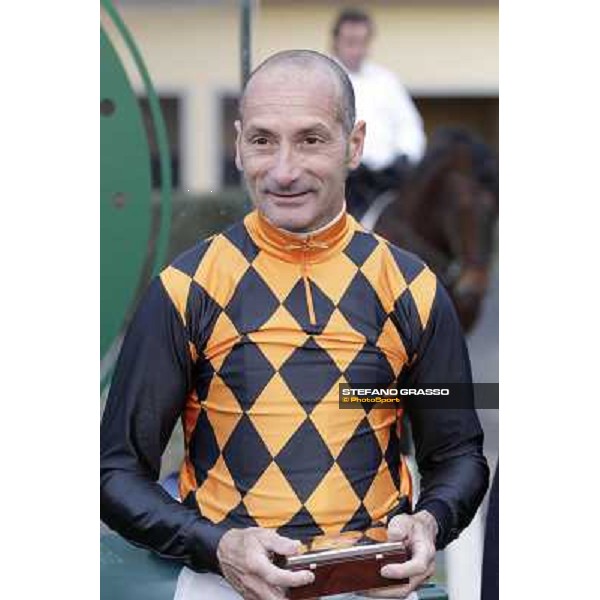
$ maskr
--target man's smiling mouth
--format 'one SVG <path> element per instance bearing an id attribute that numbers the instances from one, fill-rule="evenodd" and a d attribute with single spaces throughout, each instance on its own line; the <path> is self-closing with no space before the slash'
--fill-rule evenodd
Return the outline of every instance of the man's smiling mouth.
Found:
<path id="1" fill-rule="evenodd" d="M 311 193 L 311 190 L 304 191 L 292 194 L 288 193 L 280 193 L 269 191 L 266 192 L 267 195 L 283 199 L 294 199 L 301 198 L 307 194 Z"/>

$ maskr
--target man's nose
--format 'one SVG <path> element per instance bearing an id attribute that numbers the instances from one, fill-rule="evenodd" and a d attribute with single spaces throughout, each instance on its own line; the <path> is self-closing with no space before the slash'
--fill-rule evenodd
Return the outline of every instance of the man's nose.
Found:
<path id="1" fill-rule="evenodd" d="M 278 186 L 283 188 L 290 187 L 299 176 L 299 171 L 298 159 L 292 147 L 288 145 L 281 145 L 275 158 L 275 162 L 271 171 L 271 177 Z"/>

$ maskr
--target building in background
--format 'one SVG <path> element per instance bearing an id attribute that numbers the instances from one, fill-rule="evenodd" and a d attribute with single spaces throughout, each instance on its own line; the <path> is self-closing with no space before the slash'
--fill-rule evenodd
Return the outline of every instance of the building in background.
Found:
<path id="1" fill-rule="evenodd" d="M 308 48 L 329 53 L 330 31 L 338 11 L 345 6 L 359 6 L 369 11 L 378 27 L 372 51 L 372 59 L 395 72 L 406 85 L 423 117 L 428 135 L 439 125 L 461 123 L 471 128 L 495 149 L 498 144 L 498 2 L 494 0 L 373 0 L 367 2 L 343 2 L 336 0 L 256 0 L 254 4 L 252 35 L 252 64 L 256 65 L 270 53 L 289 48 Z M 233 164 L 234 140 L 233 123 L 240 86 L 240 3 L 236 0 L 115 0 L 115 5 L 139 46 L 161 100 L 169 132 L 176 189 L 196 194 L 237 184 L 239 180 Z M 133 69 L 128 69 L 140 94 L 143 88 Z"/>

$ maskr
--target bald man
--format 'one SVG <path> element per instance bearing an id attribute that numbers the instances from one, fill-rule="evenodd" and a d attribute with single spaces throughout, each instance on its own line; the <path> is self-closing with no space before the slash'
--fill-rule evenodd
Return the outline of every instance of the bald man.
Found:
<path id="1" fill-rule="evenodd" d="M 362 530 L 383 522 L 391 540 L 405 540 L 414 555 L 408 563 L 384 566 L 381 574 L 391 580 L 409 578 L 409 583 L 370 593 L 368 597 L 405 598 L 433 573 L 436 548 L 443 548 L 470 522 L 487 488 L 488 468 L 482 453 L 483 434 L 474 410 L 426 409 L 407 404 L 423 482 L 414 510 L 410 474 L 398 449 L 402 411 L 395 408 L 340 410 L 338 384 L 383 386 L 471 382 L 469 362 L 461 330 L 446 292 L 429 269 L 417 258 L 363 230 L 345 211 L 344 187 L 347 173 L 359 165 L 367 128 L 363 121 L 355 122 L 354 92 L 346 73 L 335 61 L 310 50 L 293 50 L 271 56 L 252 73 L 240 102 L 240 119 L 236 123 L 236 160 L 256 209 L 241 222 L 193 247 L 168 266 L 149 288 L 128 331 L 118 363 L 102 423 L 101 498 L 102 519 L 129 540 L 184 563 L 175 598 L 182 600 L 197 598 L 282 600 L 288 588 L 306 585 L 315 577 L 310 571 L 286 572 L 271 564 L 272 552 L 290 556 L 299 550 L 299 541 L 319 535 Z M 178 418 L 183 419 L 186 452 L 179 479 L 180 503 L 170 498 L 157 483 L 162 453 Z"/>

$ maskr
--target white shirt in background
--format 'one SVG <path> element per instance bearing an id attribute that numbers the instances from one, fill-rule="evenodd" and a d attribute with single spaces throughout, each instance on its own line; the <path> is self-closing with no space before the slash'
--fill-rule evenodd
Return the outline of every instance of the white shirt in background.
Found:
<path id="1" fill-rule="evenodd" d="M 387 69 L 366 61 L 358 72 L 347 71 L 355 90 L 357 119 L 363 119 L 367 125 L 365 143 L 362 162 L 375 171 L 389 166 L 400 155 L 404 154 L 412 164 L 420 161 L 425 151 L 426 139 L 423 127 L 423 121 L 409 95 L 395 74 Z"/>

